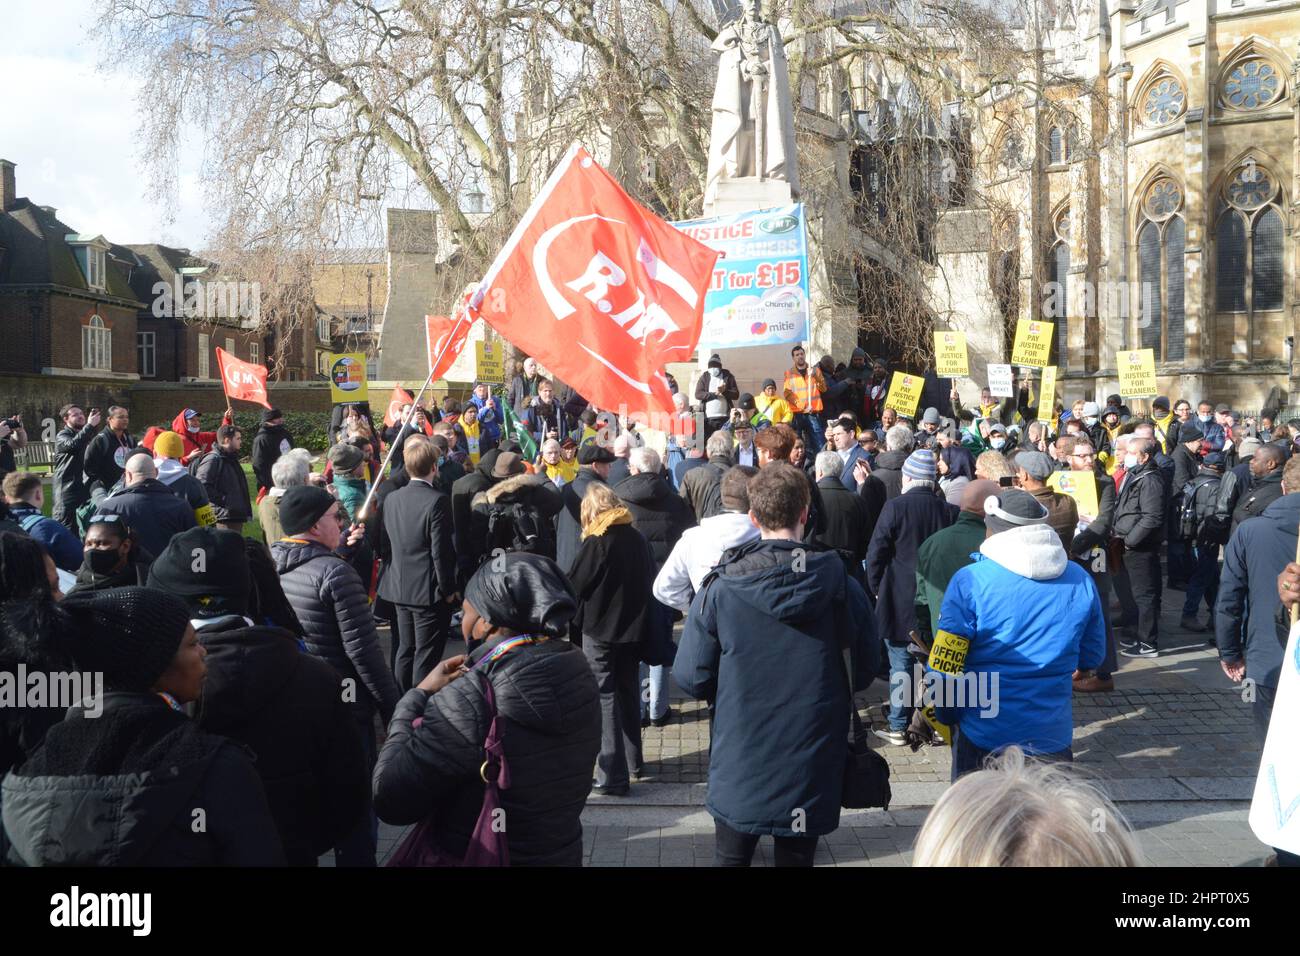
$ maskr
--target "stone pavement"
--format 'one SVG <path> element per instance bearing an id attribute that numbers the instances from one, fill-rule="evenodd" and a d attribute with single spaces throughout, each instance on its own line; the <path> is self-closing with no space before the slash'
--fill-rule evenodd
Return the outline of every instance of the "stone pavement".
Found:
<path id="1" fill-rule="evenodd" d="M 1154 660 L 1121 659 L 1114 693 L 1074 697 L 1076 768 L 1104 788 L 1133 826 L 1149 863 L 1158 866 L 1258 866 L 1269 852 L 1251 833 L 1245 821 L 1260 751 L 1249 704 L 1223 674 L 1205 636 L 1184 631 L 1178 626 L 1183 592 L 1166 592 L 1162 625 L 1162 655 Z M 673 687 L 673 719 L 666 727 L 642 730 L 647 780 L 635 782 L 628 798 L 590 796 L 583 816 L 586 863 L 593 866 L 711 866 L 715 828 L 705 808 L 709 731 L 704 705 L 684 699 Z M 950 767 L 948 748 L 896 748 L 872 737 L 890 764 L 894 801 L 889 811 L 843 811 L 839 829 L 821 840 L 816 863 L 828 866 L 903 866 L 911 863 L 911 848 L 928 810 L 947 787 Z M 876 728 L 884 725 L 880 710 L 888 689 L 879 681 L 858 699 L 861 714 Z M 390 854 L 405 829 L 380 825 L 380 857 Z M 771 865 L 771 842 L 761 840 L 754 865 Z"/>

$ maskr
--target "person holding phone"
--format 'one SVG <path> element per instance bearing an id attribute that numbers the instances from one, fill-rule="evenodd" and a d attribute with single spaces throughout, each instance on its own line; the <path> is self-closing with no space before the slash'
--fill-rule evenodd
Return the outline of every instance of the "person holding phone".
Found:
<path id="1" fill-rule="evenodd" d="M 84 473 L 84 457 L 88 446 L 101 426 L 102 416 L 99 408 L 91 408 L 88 415 L 77 403 L 70 403 L 59 410 L 64 426 L 56 436 L 53 460 L 54 502 L 52 517 L 77 535 L 76 510 L 90 500 L 90 491 L 85 482 Z"/>
<path id="2" fill-rule="evenodd" d="M 0 481 L 9 473 L 17 470 L 15 451 L 27 445 L 27 434 L 23 425 L 21 413 L 0 421 Z"/>

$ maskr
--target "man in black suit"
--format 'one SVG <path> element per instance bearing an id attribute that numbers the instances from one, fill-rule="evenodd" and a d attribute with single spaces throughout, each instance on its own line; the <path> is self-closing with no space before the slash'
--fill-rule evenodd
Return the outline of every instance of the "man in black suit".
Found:
<path id="1" fill-rule="evenodd" d="M 395 672 L 397 683 L 403 693 L 415 686 L 440 662 L 445 648 L 452 609 L 461 602 L 456 589 L 456 568 L 450 498 L 437 487 L 437 451 L 424 436 L 408 436 L 403 445 L 405 469 L 410 479 L 406 486 L 388 496 L 383 507 L 384 529 L 389 542 L 386 564 L 378 595 L 394 604 L 398 644 Z"/>

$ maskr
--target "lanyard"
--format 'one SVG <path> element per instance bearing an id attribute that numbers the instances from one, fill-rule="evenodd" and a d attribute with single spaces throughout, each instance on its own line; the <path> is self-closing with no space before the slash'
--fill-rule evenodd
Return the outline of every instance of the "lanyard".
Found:
<path id="1" fill-rule="evenodd" d="M 522 635 L 505 640 L 497 645 L 470 669 L 477 669 L 503 656 L 510 651 L 526 644 L 542 643 L 550 638 L 544 636 L 539 638 L 531 635 Z"/>

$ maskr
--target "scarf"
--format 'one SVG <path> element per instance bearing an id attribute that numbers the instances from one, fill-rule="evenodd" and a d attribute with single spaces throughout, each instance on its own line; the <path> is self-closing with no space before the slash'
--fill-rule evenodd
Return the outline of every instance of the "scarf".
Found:
<path id="1" fill-rule="evenodd" d="M 583 531 L 583 539 L 593 536 L 602 536 L 608 528 L 617 525 L 628 525 L 633 524 L 633 517 L 626 507 L 617 507 L 603 513 L 594 519 Z"/>

